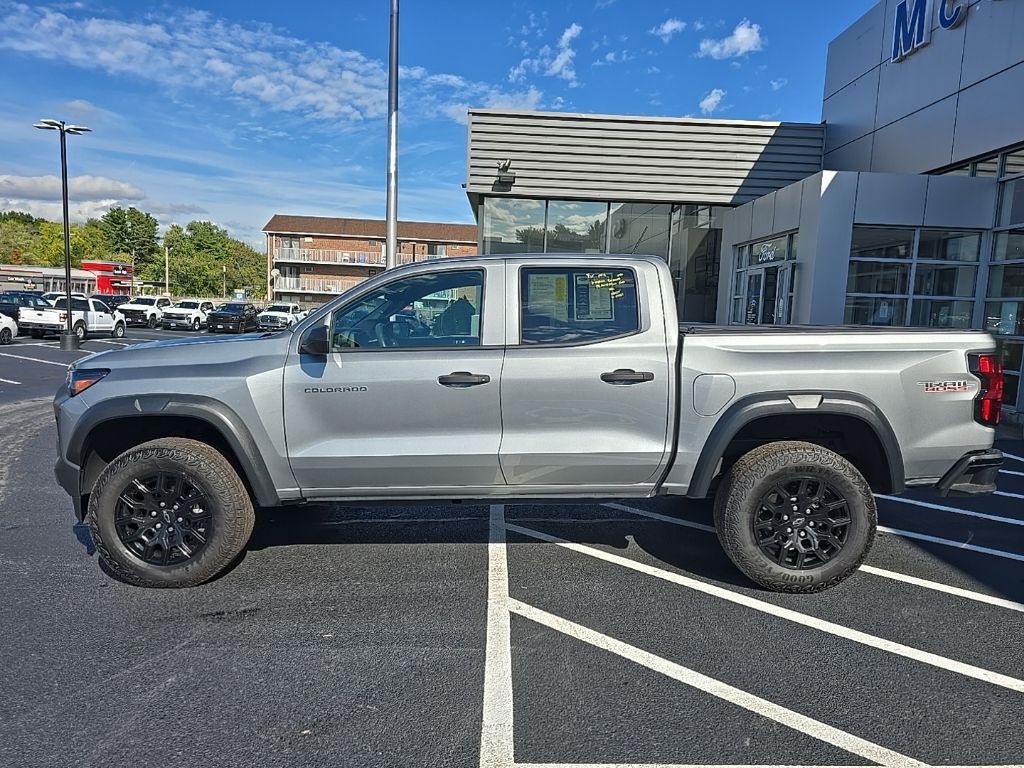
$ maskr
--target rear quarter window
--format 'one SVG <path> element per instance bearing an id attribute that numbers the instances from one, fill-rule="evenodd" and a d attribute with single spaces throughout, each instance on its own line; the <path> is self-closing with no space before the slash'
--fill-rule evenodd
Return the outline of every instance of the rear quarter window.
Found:
<path id="1" fill-rule="evenodd" d="M 628 268 L 529 267 L 520 271 L 520 338 L 522 344 L 584 344 L 632 334 L 639 331 L 639 311 L 635 272 Z"/>

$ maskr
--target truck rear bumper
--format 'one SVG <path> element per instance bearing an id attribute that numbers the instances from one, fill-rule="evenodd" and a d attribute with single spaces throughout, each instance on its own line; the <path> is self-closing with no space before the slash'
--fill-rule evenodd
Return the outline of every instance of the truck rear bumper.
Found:
<path id="1" fill-rule="evenodd" d="M 1003 463 L 1003 456 L 1000 450 L 993 449 L 973 451 L 966 454 L 934 485 L 939 496 L 955 495 L 959 496 L 991 494 L 995 491 L 998 472 Z"/>

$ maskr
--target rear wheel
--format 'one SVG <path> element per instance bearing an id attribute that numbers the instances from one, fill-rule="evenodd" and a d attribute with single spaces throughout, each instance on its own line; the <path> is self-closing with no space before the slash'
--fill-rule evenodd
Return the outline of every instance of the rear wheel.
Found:
<path id="1" fill-rule="evenodd" d="M 74 324 L 73 331 L 79 341 L 84 341 L 87 337 L 88 334 L 86 326 L 84 322 L 80 321 Z"/>
<path id="2" fill-rule="evenodd" d="M 158 321 L 155 315 L 149 315 L 147 322 L 147 327 L 150 329 L 156 329 Z"/>
<path id="3" fill-rule="evenodd" d="M 255 522 L 254 509 L 245 486 L 227 459 L 208 444 L 184 438 L 165 438 L 144 443 L 121 454 L 101 473 L 90 495 L 87 521 L 100 556 L 113 573 L 128 583 L 150 587 L 185 587 L 198 585 L 222 573 L 244 549 Z"/>
<path id="4" fill-rule="evenodd" d="M 10 328 L 4 327 L 0 329 L 0 345 L 10 345 L 13 341 L 13 334 Z"/>
<path id="5" fill-rule="evenodd" d="M 777 442 L 758 447 L 739 459 L 726 476 L 715 497 L 715 524 L 723 549 L 738 568 L 756 583 L 770 590 L 784 592 L 818 592 L 847 579 L 866 558 L 874 539 L 878 519 L 874 497 L 862 475 L 843 457 L 818 445 L 801 442 Z"/>

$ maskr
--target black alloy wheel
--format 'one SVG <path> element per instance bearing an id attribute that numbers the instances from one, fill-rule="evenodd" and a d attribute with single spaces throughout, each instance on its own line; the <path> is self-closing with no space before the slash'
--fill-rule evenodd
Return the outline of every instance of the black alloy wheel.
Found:
<path id="1" fill-rule="evenodd" d="M 3 327 L 5 328 L 0 328 L 0 345 L 10 345 L 13 341 L 13 336 L 12 332 L 9 328 Z"/>
<path id="2" fill-rule="evenodd" d="M 157 325 L 157 320 L 155 315 L 150 315 L 147 320 L 147 327 L 150 329 L 155 329 Z"/>
<path id="3" fill-rule="evenodd" d="M 132 554 L 145 563 L 158 566 L 178 565 L 196 557 L 206 546 L 212 533 L 213 520 L 210 501 L 197 482 L 183 472 L 161 471 L 132 479 L 120 493 L 115 504 L 114 523 L 119 539 Z"/>
<path id="4" fill-rule="evenodd" d="M 852 520 L 848 501 L 839 490 L 820 478 L 809 476 L 796 476 L 778 483 L 762 496 L 758 512 L 752 520 L 754 538 L 762 552 L 780 566 L 795 570 L 804 570 L 818 567 L 830 561 L 839 554 L 846 542 Z"/>

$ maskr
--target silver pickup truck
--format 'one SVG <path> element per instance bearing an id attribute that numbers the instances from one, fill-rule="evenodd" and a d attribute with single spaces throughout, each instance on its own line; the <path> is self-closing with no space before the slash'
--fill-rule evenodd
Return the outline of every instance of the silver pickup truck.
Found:
<path id="1" fill-rule="evenodd" d="M 795 327 L 679 326 L 672 277 L 664 262 L 652 257 L 605 255 L 463 257 L 415 264 L 380 274 L 318 309 L 291 329 L 262 335 L 166 341 L 97 354 L 79 361 L 55 399 L 59 449 L 56 473 L 112 572 L 133 584 L 163 587 L 198 585 L 223 571 L 245 548 L 257 508 L 315 501 L 532 500 L 715 496 L 714 518 L 724 551 L 747 576 L 771 591 L 818 591 L 845 579 L 864 560 L 876 531 L 874 492 L 897 494 L 909 486 L 933 486 L 941 494 L 990 494 L 1002 456 L 992 449 L 1003 378 L 992 337 L 973 331 Z"/>

